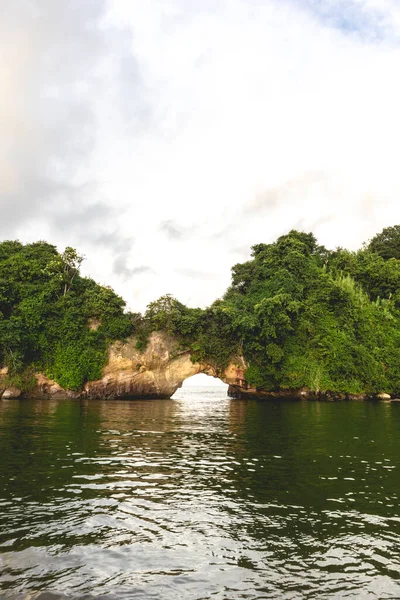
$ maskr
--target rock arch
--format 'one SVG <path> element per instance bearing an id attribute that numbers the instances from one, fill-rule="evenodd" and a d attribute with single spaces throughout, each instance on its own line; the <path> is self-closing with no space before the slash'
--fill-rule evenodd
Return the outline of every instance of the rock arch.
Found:
<path id="1" fill-rule="evenodd" d="M 137 345 L 137 339 L 132 337 L 123 342 L 116 342 L 110 346 L 107 364 L 103 370 L 103 376 L 101 380 L 87 382 L 82 391 L 76 392 L 62 389 L 56 382 L 50 380 L 41 374 L 36 374 L 37 388 L 33 391 L 32 396 L 65 398 L 64 397 L 105 399 L 110 398 L 170 398 L 186 379 L 196 374 L 203 373 L 220 379 L 234 389 L 245 389 L 247 385 L 244 379 L 244 361 L 240 358 L 235 358 L 222 373 L 217 371 L 213 365 L 192 361 L 190 351 L 182 349 L 178 341 L 164 332 L 153 332 L 150 336 L 145 350 L 138 350 Z"/>
<path id="2" fill-rule="evenodd" d="M 193 362 L 189 351 L 181 349 L 176 339 L 163 332 L 153 332 L 150 336 L 146 349 L 140 352 L 136 347 L 136 339 L 132 338 L 123 343 L 119 342 L 112 345 L 109 352 L 109 361 L 105 368 L 102 380 L 86 383 L 84 394 L 88 397 L 101 397 L 170 398 L 186 379 L 200 373 L 204 373 L 210 376 L 218 378 L 229 385 L 245 385 L 244 374 L 244 365 L 242 359 L 238 359 L 229 364 L 223 373 L 217 371 L 214 366 L 206 363 Z"/>

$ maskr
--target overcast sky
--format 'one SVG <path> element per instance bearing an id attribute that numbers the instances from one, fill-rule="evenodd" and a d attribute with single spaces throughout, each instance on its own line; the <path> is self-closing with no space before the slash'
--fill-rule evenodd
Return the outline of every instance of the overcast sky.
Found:
<path id="1" fill-rule="evenodd" d="M 223 294 L 230 280 L 230 266 L 248 259 L 251 244 L 271 241 L 292 228 L 315 232 L 320 242 L 331 248 L 339 245 L 354 249 L 385 226 L 400 223 L 400 179 L 399 156 L 400 132 L 400 2 L 391 0 L 0 0 L 0 239 L 48 240 L 60 248 L 71 244 L 87 257 L 82 269 L 102 284 L 110 284 L 126 299 L 131 310 L 143 310 L 148 302 L 168 292 L 187 304 L 205 306 Z"/>

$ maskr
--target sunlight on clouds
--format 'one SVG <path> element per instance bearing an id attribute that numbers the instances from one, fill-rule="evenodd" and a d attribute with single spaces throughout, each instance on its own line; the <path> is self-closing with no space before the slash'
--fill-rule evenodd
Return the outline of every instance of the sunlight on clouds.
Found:
<path id="1" fill-rule="evenodd" d="M 141 168 L 140 203 L 134 203 L 130 211 L 145 224 L 140 242 L 152 263 L 168 273 L 168 264 L 216 265 L 221 274 L 233 263 L 232 245 L 269 241 L 292 227 L 313 228 L 328 245 L 358 246 L 378 229 L 400 217 L 395 201 L 400 182 L 397 174 L 395 141 L 400 133 L 396 107 L 400 101 L 399 84 L 393 77 L 400 57 L 398 49 L 366 44 L 319 24 L 305 13 L 277 3 L 256 4 L 251 12 L 246 4 L 235 2 L 210 14 L 186 14 L 182 2 L 169 3 L 170 11 L 163 11 L 160 4 L 153 3 L 148 16 L 136 21 L 138 4 L 116 3 L 116 12 L 131 24 L 134 34 L 133 48 L 139 48 L 147 88 L 156 92 L 152 101 L 159 124 L 143 144 L 133 145 Z M 154 211 L 156 197 L 158 218 L 176 220 L 183 226 L 199 225 L 193 239 L 171 244 L 160 260 Z M 273 210 L 244 210 L 248 204 L 268 190 L 274 190 L 278 199 Z M 171 276 L 172 292 L 185 299 L 187 283 Z M 202 303 L 212 301 L 215 289 L 208 286 L 194 296 Z M 124 195 L 126 175 L 120 170 L 120 197 Z M 141 162 L 142 146 L 148 159 Z M 205 239 L 212 230 L 215 237 Z"/>
<path id="2" fill-rule="evenodd" d="M 232 265 L 247 258 L 252 244 L 271 241 L 292 228 L 314 231 L 322 243 L 356 248 L 384 226 L 400 222 L 397 141 L 400 137 L 400 83 L 396 75 L 399 62 L 400 6 L 390 0 L 346 0 L 322 4 L 304 0 L 239 1 L 198 3 L 194 0 L 113 0 L 87 9 L 77 30 L 73 2 L 60 11 L 52 4 L 51 27 L 40 26 L 40 39 L 27 83 L 25 66 L 20 61 L 26 44 L 37 37 L 37 21 L 25 17 L 23 28 L 12 22 L 3 25 L 9 37 L 0 41 L 0 50 L 12 39 L 11 72 L 0 106 L 17 98 L 12 115 L 0 127 L 13 150 L 0 167 L 1 204 L 9 218 L 6 236 L 29 240 L 44 237 L 55 244 L 76 246 L 88 257 L 83 269 L 100 282 L 112 284 L 127 300 L 132 310 L 142 310 L 148 302 L 167 292 L 192 305 L 207 305 L 226 290 Z M 24 182 L 24 193 L 11 200 L 4 191 L 15 182 Z M 79 56 L 84 53 L 87 61 L 78 69 Z"/>

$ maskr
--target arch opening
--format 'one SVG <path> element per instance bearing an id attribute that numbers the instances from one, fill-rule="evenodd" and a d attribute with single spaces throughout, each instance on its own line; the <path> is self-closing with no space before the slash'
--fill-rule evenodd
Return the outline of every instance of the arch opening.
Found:
<path id="1" fill-rule="evenodd" d="M 219 396 L 227 396 L 228 389 L 228 385 L 219 379 L 204 373 L 199 373 L 186 378 L 183 382 L 181 387 L 176 391 L 172 398 L 181 398 L 187 394 L 193 395 L 191 394 L 198 392 L 215 393 Z"/>
<path id="2" fill-rule="evenodd" d="M 228 384 L 224 383 L 221 379 L 211 376 L 205 373 L 199 373 L 188 378 L 184 380 L 183 385 L 182 383 L 182 388 L 193 387 L 216 387 L 228 389 Z"/>

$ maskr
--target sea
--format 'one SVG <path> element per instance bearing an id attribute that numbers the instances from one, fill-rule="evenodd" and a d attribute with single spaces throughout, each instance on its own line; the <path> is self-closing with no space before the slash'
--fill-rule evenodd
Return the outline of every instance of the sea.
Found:
<path id="1" fill-rule="evenodd" d="M 171 400 L 0 400 L 0 598 L 24 600 L 107 599 L 153 600 L 360 599 L 400 598 L 400 403 L 234 400 L 227 397 L 226 387 L 182 387 Z"/>

